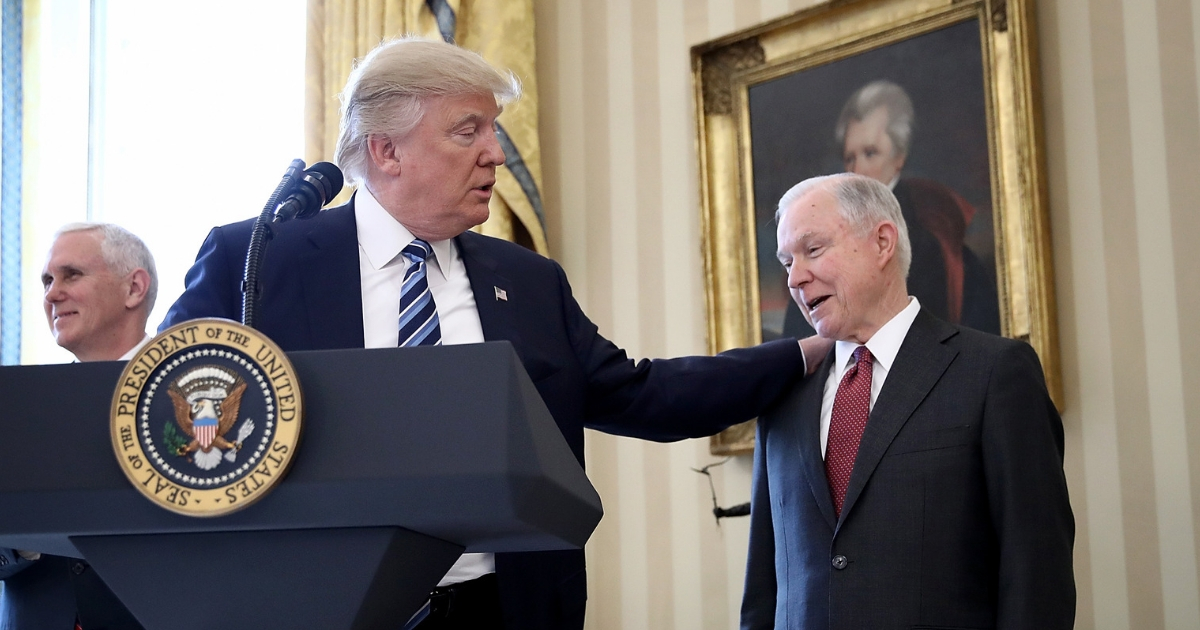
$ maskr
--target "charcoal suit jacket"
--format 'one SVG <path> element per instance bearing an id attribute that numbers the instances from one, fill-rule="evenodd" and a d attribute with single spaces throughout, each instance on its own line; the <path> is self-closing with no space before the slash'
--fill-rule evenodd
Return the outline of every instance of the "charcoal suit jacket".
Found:
<path id="1" fill-rule="evenodd" d="M 635 362 L 602 336 L 576 303 L 562 268 L 553 261 L 508 242 L 468 232 L 454 238 L 470 280 L 485 339 L 510 341 L 577 459 L 582 466 L 584 426 L 617 434 L 666 441 L 711 434 L 762 412 L 803 374 L 803 356 L 793 339 L 714 356 Z M 356 227 L 352 202 L 323 212 L 311 219 L 276 225 L 263 269 L 258 328 L 287 351 L 364 347 L 361 285 Z M 583 551 L 496 554 L 495 566 L 505 624 L 511 630 L 582 628 L 586 591 Z M 247 221 L 213 229 L 186 278 L 187 289 L 168 313 L 163 328 L 196 317 L 240 318 L 240 282 L 252 224 Z"/>
<path id="2" fill-rule="evenodd" d="M 1069 630 L 1073 625 L 1075 606 L 1072 554 L 1074 526 L 1062 465 L 1064 428 L 1047 392 L 1038 358 L 1027 344 L 944 323 L 922 309 L 906 336 L 873 407 L 859 447 L 840 518 L 836 518 L 821 453 L 819 421 L 825 381 L 833 362 L 833 352 L 819 370 L 760 420 L 754 466 L 750 544 L 742 617 L 743 629 L 836 630 L 938 628 Z"/>

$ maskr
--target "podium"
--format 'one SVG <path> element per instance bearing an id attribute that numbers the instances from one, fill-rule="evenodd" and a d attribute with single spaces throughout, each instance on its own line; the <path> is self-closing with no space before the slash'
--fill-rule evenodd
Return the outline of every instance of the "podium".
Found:
<path id="1" fill-rule="evenodd" d="M 237 513 L 211 518 L 184 517 L 156 506 L 134 489 L 115 461 L 109 430 L 109 410 L 122 362 L 0 367 L 0 425 L 5 446 L 0 468 L 0 546 L 85 558 L 148 630 L 307 628 L 368 630 L 401 628 L 461 553 L 556 550 L 582 547 L 603 515 L 599 499 L 508 342 L 493 342 L 458 346 L 289 353 L 300 381 L 306 410 L 299 449 L 290 473 L 267 497 Z"/>

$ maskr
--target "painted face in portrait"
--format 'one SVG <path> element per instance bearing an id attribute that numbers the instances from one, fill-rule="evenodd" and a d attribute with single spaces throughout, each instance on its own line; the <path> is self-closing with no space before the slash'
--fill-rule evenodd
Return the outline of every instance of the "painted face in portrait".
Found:
<path id="1" fill-rule="evenodd" d="M 505 158 L 496 134 L 495 123 L 501 111 L 493 95 L 484 93 L 430 98 L 424 103 L 424 114 L 416 127 L 403 138 L 381 149 L 386 156 L 385 170 L 393 179 L 392 198 L 400 203 L 383 204 L 397 219 L 416 235 L 429 240 L 441 240 L 453 237 L 487 220 L 490 201 L 496 179 L 496 167 L 504 163 Z"/>
<path id="2" fill-rule="evenodd" d="M 905 163 L 906 156 L 898 153 L 887 131 L 889 113 L 886 108 L 878 107 L 861 120 L 851 120 L 847 125 L 845 134 L 843 158 L 845 171 L 869 177 L 887 185 L 891 184 L 898 176 Z"/>
<path id="3" fill-rule="evenodd" d="M 130 278 L 122 278 L 112 272 L 102 256 L 100 237 L 93 232 L 81 231 L 61 234 L 51 247 L 42 275 L 44 290 L 44 308 L 49 326 L 58 344 L 82 359 L 88 355 L 89 348 L 105 347 L 122 329 L 122 323 L 128 315 L 128 311 L 141 303 L 144 292 L 132 290 Z"/>
<path id="4" fill-rule="evenodd" d="M 880 307 L 888 288 L 889 278 L 883 271 L 895 253 L 895 226 L 886 220 L 864 234 L 859 235 L 841 215 L 836 197 L 825 189 L 815 189 L 794 202 L 782 216 L 778 229 L 778 258 L 785 268 L 789 292 L 809 323 L 821 337 L 864 343 L 891 317 L 892 313 L 882 313 Z"/>

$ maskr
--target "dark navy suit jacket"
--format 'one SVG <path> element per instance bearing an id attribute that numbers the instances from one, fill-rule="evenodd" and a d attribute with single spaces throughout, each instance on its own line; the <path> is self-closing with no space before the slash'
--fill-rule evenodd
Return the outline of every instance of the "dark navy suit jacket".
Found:
<path id="1" fill-rule="evenodd" d="M 937 628 L 1068 630 L 1073 627 L 1075 603 L 1072 557 L 1074 523 L 1062 467 L 1063 427 L 1047 392 L 1037 356 L 1027 344 L 944 323 L 922 309 L 908 332 L 872 410 L 858 452 L 840 519 L 836 517 L 824 470 L 819 431 L 822 396 L 834 355 L 831 351 L 821 369 L 759 421 L 753 480 L 751 535 L 742 618 L 743 629 L 834 630 Z"/>
<path id="2" fill-rule="evenodd" d="M 87 563 L 81 560 L 59 556 L 43 555 L 39 560 L 32 562 L 25 560 L 9 549 L 0 549 L 0 578 L 3 582 L 3 595 L 0 599 L 0 630 L 73 630 L 77 616 L 86 630 L 141 630 L 141 626 Z"/>
<path id="3" fill-rule="evenodd" d="M 619 434 L 663 441 L 708 435 L 759 414 L 803 373 L 803 357 L 794 339 L 715 356 L 634 362 L 601 335 L 573 298 L 564 272 L 557 263 L 508 242 L 467 232 L 455 239 L 471 283 L 486 340 L 510 340 L 577 459 L 583 464 L 583 427 Z M 322 212 L 312 219 L 275 225 L 262 273 L 258 328 L 287 351 L 364 347 L 362 301 L 356 226 L 352 203 Z M 496 570 L 506 627 L 512 630 L 582 628 L 586 591 L 583 551 L 496 554 Z M 240 283 L 252 222 L 247 221 L 213 229 L 186 278 L 187 289 L 170 311 L 162 327 L 197 317 L 240 318 Z M 507 300 L 498 299 L 496 289 L 504 290 Z"/>

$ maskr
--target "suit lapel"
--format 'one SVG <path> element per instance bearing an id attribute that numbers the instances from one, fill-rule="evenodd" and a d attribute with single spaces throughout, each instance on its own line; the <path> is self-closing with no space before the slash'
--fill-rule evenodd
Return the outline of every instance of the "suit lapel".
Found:
<path id="1" fill-rule="evenodd" d="M 361 284 L 356 226 L 352 201 L 342 206 L 323 211 L 321 221 L 313 220 L 306 231 L 299 262 L 306 310 L 310 326 L 310 343 L 313 348 L 363 348 L 364 342 Z"/>
<path id="2" fill-rule="evenodd" d="M 820 440 L 820 424 L 821 408 L 825 384 L 835 361 L 835 353 L 831 350 L 816 373 L 807 378 L 794 409 L 787 410 L 801 421 L 794 423 L 797 434 L 798 453 L 815 502 L 832 531 L 836 528 L 836 518 L 828 481 L 825 472 Z"/>
<path id="3" fill-rule="evenodd" d="M 516 325 L 515 316 L 508 300 L 511 293 L 514 300 L 522 297 L 514 292 L 512 283 L 504 276 L 500 274 L 498 262 L 486 246 L 486 238 L 472 232 L 465 232 L 455 239 L 469 279 L 486 341 L 509 340 L 518 351 L 521 347 L 519 330 Z"/>
<path id="4" fill-rule="evenodd" d="M 958 332 L 955 328 L 935 318 L 922 308 L 909 330 L 873 408 L 863 435 L 848 485 L 842 513 L 842 522 L 847 517 L 893 440 L 917 408 L 944 374 L 957 352 L 942 343 Z"/>

